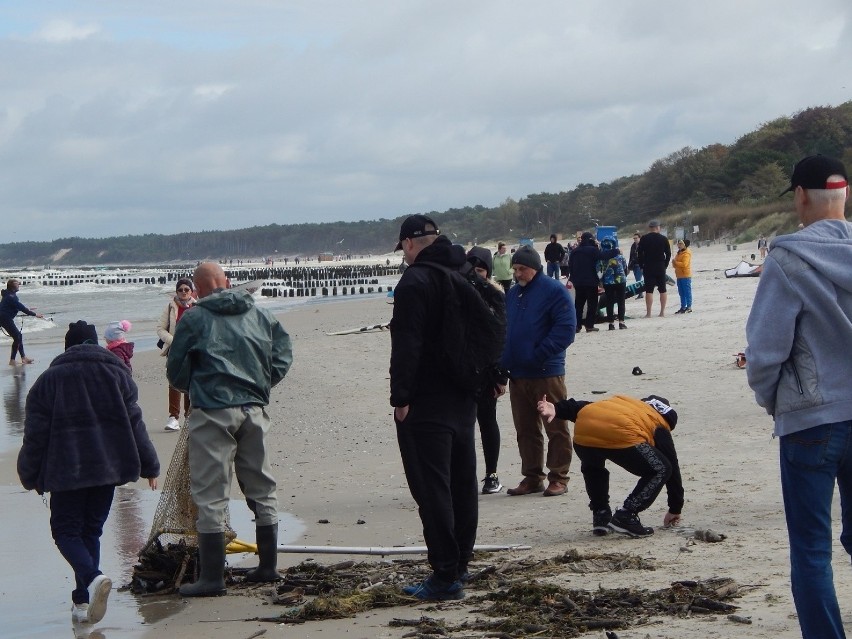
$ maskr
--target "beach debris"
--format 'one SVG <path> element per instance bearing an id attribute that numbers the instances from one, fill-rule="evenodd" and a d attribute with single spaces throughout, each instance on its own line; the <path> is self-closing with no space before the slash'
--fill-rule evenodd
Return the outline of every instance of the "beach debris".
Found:
<path id="1" fill-rule="evenodd" d="M 751 617 L 747 617 L 733 614 L 727 616 L 727 619 L 733 622 L 737 623 L 751 625 L 752 621 Z"/>
<path id="2" fill-rule="evenodd" d="M 316 522 L 319 524 L 328 524 L 331 522 L 327 519 L 320 519 Z"/>
<path id="3" fill-rule="evenodd" d="M 632 370 L 632 374 L 638 376 L 638 375 L 642 375 L 643 373 L 642 369 L 638 366 L 635 366 Z"/>
<path id="4" fill-rule="evenodd" d="M 698 540 L 713 543 L 724 541 L 727 537 L 727 536 L 711 529 L 696 529 L 693 533 L 693 537 Z"/>
<path id="5" fill-rule="evenodd" d="M 736 367 L 741 369 L 745 368 L 747 364 L 747 360 L 746 356 L 744 352 L 740 352 L 733 355 L 735 359 L 735 363 Z"/>

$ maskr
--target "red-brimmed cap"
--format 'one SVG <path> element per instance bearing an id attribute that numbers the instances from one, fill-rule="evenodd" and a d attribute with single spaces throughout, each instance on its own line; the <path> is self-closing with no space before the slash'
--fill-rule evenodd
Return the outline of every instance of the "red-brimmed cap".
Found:
<path id="1" fill-rule="evenodd" d="M 792 191 L 797 187 L 822 190 L 829 189 L 842 189 L 848 185 L 848 177 L 845 166 L 839 160 L 818 154 L 804 158 L 795 165 L 791 179 L 791 185 L 779 195 Z M 834 175 L 839 175 L 843 177 L 842 181 L 828 182 L 828 178 Z"/>

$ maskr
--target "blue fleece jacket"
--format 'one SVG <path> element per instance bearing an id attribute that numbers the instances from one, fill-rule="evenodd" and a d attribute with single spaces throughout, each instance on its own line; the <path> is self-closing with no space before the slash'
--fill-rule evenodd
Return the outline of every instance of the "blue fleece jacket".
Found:
<path id="1" fill-rule="evenodd" d="M 525 286 L 518 284 L 510 288 L 506 295 L 507 337 L 500 367 L 508 371 L 511 379 L 533 379 L 565 375 L 565 351 L 574 340 L 576 329 L 576 313 L 572 299 L 566 288 L 555 279 L 547 277 L 540 272 Z"/>
<path id="2" fill-rule="evenodd" d="M 748 382 L 755 393 L 757 402 L 775 419 L 775 435 L 782 436 L 824 424 L 852 419 L 852 394 L 849 389 L 852 367 L 852 225 L 842 220 L 821 220 L 796 233 L 777 237 L 765 261 L 746 328 L 748 346 L 746 350 Z"/>

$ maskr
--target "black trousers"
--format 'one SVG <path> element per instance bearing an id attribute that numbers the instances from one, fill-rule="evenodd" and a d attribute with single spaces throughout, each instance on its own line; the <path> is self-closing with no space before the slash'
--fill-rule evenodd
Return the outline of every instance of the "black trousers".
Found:
<path id="1" fill-rule="evenodd" d="M 449 582 L 456 581 L 472 558 L 478 522 L 478 485 L 474 431 L 475 403 L 472 398 L 458 407 L 453 419 L 437 416 L 425 405 L 421 411 L 413 403 L 405 422 L 396 422 L 397 435 L 404 469 L 411 493 L 418 506 L 428 553 L 428 560 L 437 578 Z M 446 414 L 447 405 L 443 405 L 440 411 Z"/>
<path id="2" fill-rule="evenodd" d="M 497 399 L 492 395 L 492 389 L 483 389 L 483 395 L 477 398 L 477 411 L 476 416 L 479 428 L 485 463 L 485 474 L 488 475 L 497 472 L 501 439 L 499 427 L 496 416 Z"/>
<path id="3" fill-rule="evenodd" d="M 633 475 L 639 476 L 639 480 L 631 493 L 624 501 L 623 509 L 635 513 L 642 512 L 651 506 L 668 480 L 672 471 L 671 464 L 657 449 L 645 443 L 623 449 L 607 449 L 580 445 L 575 443 L 574 449 L 581 462 L 581 470 L 590 501 L 589 506 L 592 512 L 609 508 L 609 473 L 605 466 L 605 461 L 611 461 Z"/>
<path id="4" fill-rule="evenodd" d="M 614 323 L 614 308 L 617 304 L 618 313 L 617 316 L 619 322 L 624 322 L 625 316 L 625 304 L 626 284 L 623 282 L 614 284 L 605 284 L 604 287 L 606 298 L 606 303 L 607 319 L 608 323 Z"/>
<path id="5" fill-rule="evenodd" d="M 598 309 L 598 285 L 589 286 L 575 285 L 575 304 L 577 327 L 578 332 L 582 326 L 589 328 L 594 327 Z M 586 312 L 585 321 L 583 321 L 583 312 L 585 306 L 589 306 Z"/>

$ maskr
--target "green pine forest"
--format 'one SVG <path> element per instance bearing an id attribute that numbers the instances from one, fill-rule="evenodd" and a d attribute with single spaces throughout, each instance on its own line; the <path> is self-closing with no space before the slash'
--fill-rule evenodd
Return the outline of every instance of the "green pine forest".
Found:
<path id="1" fill-rule="evenodd" d="M 267 256 L 312 256 L 337 249 L 332 238 L 346 238 L 346 251 L 352 254 L 385 253 L 392 249 L 402 218 L 414 212 L 430 214 L 453 241 L 464 244 L 496 242 L 500 238 L 511 244 L 524 237 L 544 240 L 553 232 L 565 236 L 600 225 L 618 227 L 622 236 L 645 227 L 650 218 L 659 218 L 668 227 L 685 225 L 688 235 L 698 225 L 697 240 L 748 242 L 762 233 L 767 236 L 793 231 L 797 226 L 791 196 L 777 197 L 788 184 L 792 166 L 803 157 L 817 152 L 839 158 L 852 170 L 852 100 L 835 107 L 811 107 L 790 116 L 768 122 L 729 145 L 713 144 L 700 149 L 685 147 L 653 163 L 645 172 L 596 185 L 583 183 L 563 192 L 530 194 L 518 200 L 508 198 L 497 206 L 470 205 L 444 211 L 409 211 L 396 218 L 365 221 L 262 226 L 230 231 L 207 231 L 169 235 L 153 234 L 92 239 L 74 237 L 45 242 L 0 243 L 0 264 L 7 266 L 142 264 L 195 261 L 205 259 L 237 259 Z M 55 262 L 50 257 L 65 249 L 63 257 Z"/>

